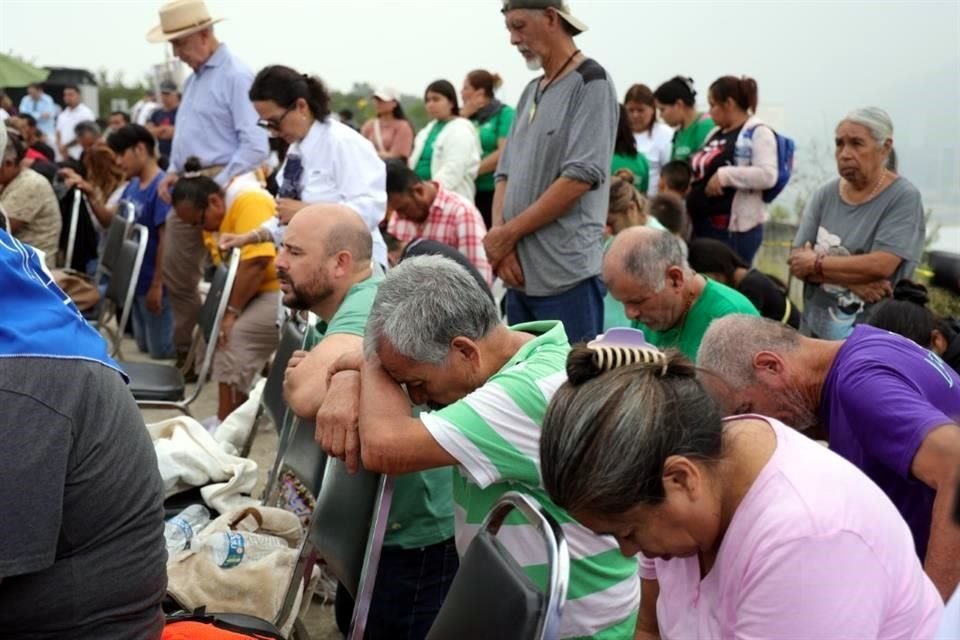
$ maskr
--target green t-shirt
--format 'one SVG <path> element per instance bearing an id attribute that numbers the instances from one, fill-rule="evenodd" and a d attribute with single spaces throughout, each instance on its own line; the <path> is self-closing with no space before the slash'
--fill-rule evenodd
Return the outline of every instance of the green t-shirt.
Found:
<path id="1" fill-rule="evenodd" d="M 515 108 L 503 104 L 496 114 L 481 123 L 475 122 L 481 143 L 482 157 L 485 158 L 497 150 L 499 141 L 508 137 L 515 117 Z M 495 187 L 494 170 L 489 173 L 478 176 L 475 182 L 477 191 L 493 191 Z"/>
<path id="2" fill-rule="evenodd" d="M 705 114 L 698 114 L 696 119 L 688 127 L 677 130 L 674 135 L 671 160 L 686 160 L 702 147 L 709 133 L 715 126 L 713 120 Z"/>
<path id="3" fill-rule="evenodd" d="M 632 327 L 643 331 L 648 341 L 652 344 L 663 349 L 674 347 L 678 349 L 695 363 L 698 350 L 704 334 L 713 320 L 731 314 L 759 315 L 754 305 L 742 294 L 727 286 L 706 278 L 706 285 L 702 293 L 694 303 L 681 325 L 665 331 L 655 331 L 636 321 L 631 322 Z"/>
<path id="4" fill-rule="evenodd" d="M 450 539 L 454 534 L 452 487 L 449 469 L 443 468 L 394 476 L 394 493 L 383 546 L 408 549 L 428 546 Z M 325 337 L 336 334 L 347 334 L 362 337 L 382 277 L 373 276 L 351 287 L 329 324 L 322 321 L 308 330 L 305 342 L 305 349 L 310 350 Z"/>
<path id="5" fill-rule="evenodd" d="M 446 125 L 448 121 L 435 121 L 426 138 L 422 152 L 415 167 L 414 171 L 421 179 L 426 181 L 432 179 L 431 163 L 436 140 L 440 133 Z"/>
<path id="6" fill-rule="evenodd" d="M 635 157 L 631 157 L 619 154 L 614 154 L 612 159 L 611 174 L 623 168 L 629 169 L 635 175 L 634 185 L 637 190 L 644 194 L 647 193 L 649 186 L 649 163 L 644 154 L 639 151 Z"/>
<path id="7" fill-rule="evenodd" d="M 458 551 L 463 554 L 492 505 L 506 492 L 514 489 L 534 498 L 560 523 L 570 544 L 570 568 L 567 604 L 561 623 L 560 638 L 633 639 L 637 609 L 635 596 L 638 578 L 637 558 L 624 558 L 613 538 L 596 536 L 552 502 L 540 483 L 539 437 L 548 402 L 566 379 L 565 365 L 570 348 L 562 323 L 553 320 L 516 325 L 511 330 L 536 334 L 499 371 L 471 394 L 439 411 L 421 415 L 421 419 L 438 443 L 460 462 L 454 473 L 454 494 Z M 534 582 L 542 586 L 546 577 L 542 539 L 525 519 L 514 513 L 508 517 L 498 537 Z"/>

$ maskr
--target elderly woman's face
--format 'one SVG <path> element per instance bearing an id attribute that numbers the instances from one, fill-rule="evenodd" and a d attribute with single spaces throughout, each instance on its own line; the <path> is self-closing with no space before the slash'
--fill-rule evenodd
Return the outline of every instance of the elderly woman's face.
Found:
<path id="1" fill-rule="evenodd" d="M 601 535 L 612 535 L 617 541 L 622 554 L 628 558 L 642 552 L 646 557 L 668 560 L 674 557 L 691 557 L 713 544 L 719 534 L 719 511 L 716 507 L 716 496 L 704 486 L 705 475 L 702 469 L 689 459 L 679 456 L 671 456 L 665 465 L 663 479 L 666 498 L 657 505 L 641 504 L 623 513 L 605 514 L 573 512 L 574 517 L 588 528 Z"/>
<path id="2" fill-rule="evenodd" d="M 835 141 L 835 155 L 838 173 L 846 180 L 856 184 L 875 179 L 885 165 L 887 156 L 892 142 L 888 140 L 879 145 L 865 126 L 850 122 L 841 122 L 836 130 Z"/>

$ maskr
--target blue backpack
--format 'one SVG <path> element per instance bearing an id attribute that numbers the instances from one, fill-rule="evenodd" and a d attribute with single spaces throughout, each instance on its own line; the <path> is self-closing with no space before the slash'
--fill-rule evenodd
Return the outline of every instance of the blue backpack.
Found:
<path id="1" fill-rule="evenodd" d="M 795 142 L 790 138 L 782 135 L 769 127 L 775 136 L 777 148 L 777 181 L 773 186 L 763 191 L 762 196 L 763 202 L 770 203 L 779 195 L 788 183 L 791 177 L 793 169 L 795 146 Z M 743 137 L 752 142 L 753 133 L 757 127 L 756 126 L 744 132 Z"/>

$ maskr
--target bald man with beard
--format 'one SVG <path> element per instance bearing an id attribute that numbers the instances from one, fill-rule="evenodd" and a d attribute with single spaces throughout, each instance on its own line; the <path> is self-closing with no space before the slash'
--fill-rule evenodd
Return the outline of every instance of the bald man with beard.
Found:
<path id="1" fill-rule="evenodd" d="M 328 381 L 328 369 L 343 354 L 361 350 L 366 324 L 382 279 L 372 271 L 372 237 L 363 219 L 348 206 L 318 203 L 300 210 L 287 227 L 276 265 L 285 305 L 294 309 L 311 310 L 320 320 L 308 330 L 304 351 L 294 353 L 285 375 L 284 388 L 288 406 L 300 417 L 313 421 L 325 398 L 345 395 L 358 371 L 339 372 Z M 459 563 L 453 539 L 454 532 L 451 472 L 443 468 L 394 476 L 393 500 L 368 622 L 367 638 L 424 638 L 446 595 Z M 348 592 L 341 585 L 337 592 L 336 617 L 342 631 L 348 625 L 353 604 Z"/>

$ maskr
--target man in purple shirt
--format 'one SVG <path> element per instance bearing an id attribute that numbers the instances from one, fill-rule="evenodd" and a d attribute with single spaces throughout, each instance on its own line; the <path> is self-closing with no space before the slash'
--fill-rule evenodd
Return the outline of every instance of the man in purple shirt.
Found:
<path id="1" fill-rule="evenodd" d="M 822 429 L 831 449 L 854 464 L 884 490 L 910 526 L 919 557 L 945 600 L 960 581 L 960 532 L 950 521 L 960 466 L 960 377 L 935 354 L 900 336 L 868 326 L 858 326 L 845 341 L 826 341 L 803 337 L 793 329 L 764 318 L 736 315 L 718 319 L 708 328 L 698 353 L 698 364 L 704 369 L 703 382 L 728 414 L 756 413 L 774 417 L 800 430 Z"/>
<path id="2" fill-rule="evenodd" d="M 257 126 L 258 117 L 247 95 L 255 74 L 214 37 L 213 25 L 220 20 L 212 17 L 202 0 L 177 0 L 165 4 L 159 10 L 160 24 L 147 34 L 147 40 L 153 42 L 171 42 L 174 55 L 195 71 L 186 81 L 177 114 L 168 170 L 159 188 L 160 197 L 169 202 L 169 191 L 178 178 L 188 158 L 197 156 L 205 172 L 224 188 L 238 175 L 253 171 L 266 161 L 269 152 L 266 132 Z M 174 339 L 179 365 L 186 366 L 185 359 L 199 315 L 200 299 L 197 290 L 206 254 L 200 229 L 189 226 L 171 214 L 167 223 L 168 248 L 163 257 L 164 286 L 168 289 L 175 322 Z"/>

